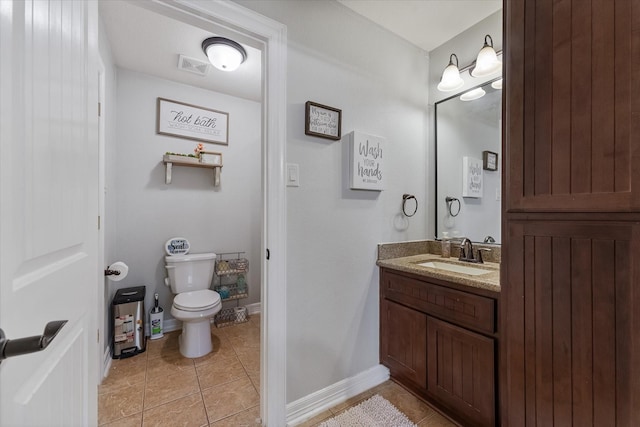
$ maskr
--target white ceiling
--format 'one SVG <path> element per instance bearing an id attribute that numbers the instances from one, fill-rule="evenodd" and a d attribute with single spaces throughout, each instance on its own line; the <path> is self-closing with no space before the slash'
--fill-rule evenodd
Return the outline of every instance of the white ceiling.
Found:
<path id="1" fill-rule="evenodd" d="M 100 15 L 105 25 L 115 63 L 120 67 L 141 72 L 162 78 L 259 102 L 261 98 L 261 72 L 262 54 L 260 50 L 243 44 L 247 54 L 247 59 L 240 68 L 233 72 L 220 71 L 211 65 L 206 76 L 202 76 L 178 69 L 179 54 L 208 62 L 207 58 L 200 46 L 204 39 L 218 34 L 167 17 L 124 1 L 109 0 L 100 2 Z"/>
<path id="2" fill-rule="evenodd" d="M 430 51 L 502 8 L 503 0 L 337 0 L 342 4 L 426 51 Z"/>
<path id="3" fill-rule="evenodd" d="M 208 60 L 201 49 L 201 43 L 205 38 L 218 35 L 197 26 L 180 22 L 123 0 L 100 1 L 100 15 L 105 25 L 115 62 L 117 66 L 198 87 L 256 101 L 261 101 L 261 74 L 262 54 L 260 50 L 243 44 L 248 54 L 247 61 L 235 72 L 220 71 L 211 66 L 206 76 L 201 76 L 177 69 L 179 54 L 204 61 Z M 430 51 L 501 8 L 503 0 L 337 0 L 342 4 L 426 51 Z"/>

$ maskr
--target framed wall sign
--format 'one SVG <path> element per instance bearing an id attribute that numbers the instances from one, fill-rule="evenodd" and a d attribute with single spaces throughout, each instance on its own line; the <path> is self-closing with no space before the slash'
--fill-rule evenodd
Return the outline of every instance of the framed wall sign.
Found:
<path id="1" fill-rule="evenodd" d="M 341 110 L 309 101 L 305 103 L 305 134 L 334 140 L 341 140 Z"/>
<path id="2" fill-rule="evenodd" d="M 381 137 L 369 135 L 360 132 L 354 131 L 349 134 L 350 152 L 350 188 L 357 190 L 368 190 L 381 191 L 384 189 L 385 177 L 384 160 L 385 148 L 385 139 Z"/>
<path id="3" fill-rule="evenodd" d="M 463 159 L 463 163 L 462 167 L 463 171 L 463 189 L 462 196 L 465 197 L 481 198 L 483 194 L 483 177 L 482 160 L 465 156 Z"/>
<path id="4" fill-rule="evenodd" d="M 484 170 L 495 171 L 498 169 L 498 154 L 494 152 L 488 151 L 483 151 L 483 168 Z"/>
<path id="5" fill-rule="evenodd" d="M 157 98 L 157 133 L 187 139 L 224 145 L 228 145 L 228 126 L 229 114 L 224 112 L 166 99 L 162 98 Z"/>

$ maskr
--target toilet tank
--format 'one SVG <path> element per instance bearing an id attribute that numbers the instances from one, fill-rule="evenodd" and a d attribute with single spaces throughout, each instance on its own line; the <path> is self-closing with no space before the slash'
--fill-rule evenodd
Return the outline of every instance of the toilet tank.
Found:
<path id="1" fill-rule="evenodd" d="M 168 277 L 165 281 L 174 294 L 191 291 L 202 290 L 210 288 L 214 270 L 214 265 L 216 257 L 216 253 L 203 253 L 199 254 L 175 255 L 165 257 L 166 267 Z"/>

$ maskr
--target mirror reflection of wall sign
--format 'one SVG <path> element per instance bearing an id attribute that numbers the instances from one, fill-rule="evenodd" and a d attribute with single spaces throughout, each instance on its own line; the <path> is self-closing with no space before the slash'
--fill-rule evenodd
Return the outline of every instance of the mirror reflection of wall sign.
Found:
<path id="1" fill-rule="evenodd" d="M 490 151 L 483 151 L 483 168 L 484 170 L 495 171 L 498 169 L 498 154 L 494 152 Z"/>
<path id="2" fill-rule="evenodd" d="M 341 140 L 341 110 L 336 108 L 330 107 L 309 101 L 305 103 L 305 134 L 334 140 Z"/>
<path id="3" fill-rule="evenodd" d="M 349 134 L 350 146 L 350 188 L 357 190 L 367 190 L 382 191 L 384 187 L 385 172 L 384 168 L 385 142 L 384 138 L 354 131 Z"/>
<path id="4" fill-rule="evenodd" d="M 482 160 L 465 156 L 463 159 L 463 197 L 481 198 L 483 193 L 482 183 L 483 185 L 483 177 Z"/>
<path id="5" fill-rule="evenodd" d="M 228 145 L 228 126 L 229 114 L 224 112 L 166 99 L 162 98 L 157 98 L 157 133 L 187 139 L 224 145 Z"/>

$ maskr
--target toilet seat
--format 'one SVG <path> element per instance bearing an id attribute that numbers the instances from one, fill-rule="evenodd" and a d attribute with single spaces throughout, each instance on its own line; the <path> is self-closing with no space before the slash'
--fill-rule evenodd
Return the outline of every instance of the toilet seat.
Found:
<path id="1" fill-rule="evenodd" d="M 174 298 L 173 305 L 177 309 L 189 312 L 197 312 L 207 310 L 215 307 L 221 304 L 220 296 L 217 292 L 207 289 L 206 290 L 202 290 L 180 293 Z"/>

